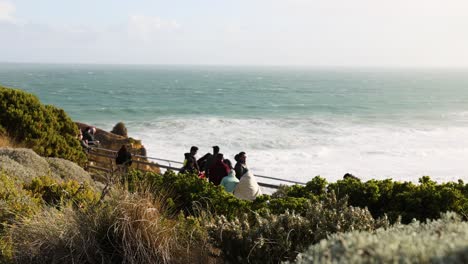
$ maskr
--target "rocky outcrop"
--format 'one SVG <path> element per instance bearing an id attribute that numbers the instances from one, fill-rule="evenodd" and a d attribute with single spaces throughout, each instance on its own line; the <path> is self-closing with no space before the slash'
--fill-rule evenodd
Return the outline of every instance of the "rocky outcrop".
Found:
<path id="1" fill-rule="evenodd" d="M 135 155 L 146 156 L 146 148 L 142 145 L 141 140 L 137 140 L 130 137 L 126 137 L 119 135 L 97 128 L 96 127 L 95 139 L 100 141 L 100 148 L 109 149 L 109 150 L 118 151 L 122 145 L 126 145 L 134 157 L 132 159 L 137 161 L 148 162 L 147 158 L 135 157 Z M 94 156 L 93 161 L 97 162 L 101 166 L 109 168 L 113 165 L 113 160 L 109 158 L 104 157 Z M 131 168 L 136 168 L 154 172 L 160 173 L 160 169 L 154 166 L 144 165 L 134 162 Z M 84 123 L 76 122 L 76 123 L 83 132 L 87 127 L 90 127 L 90 125 Z M 106 152 L 102 152 L 102 154 L 110 154 Z"/>

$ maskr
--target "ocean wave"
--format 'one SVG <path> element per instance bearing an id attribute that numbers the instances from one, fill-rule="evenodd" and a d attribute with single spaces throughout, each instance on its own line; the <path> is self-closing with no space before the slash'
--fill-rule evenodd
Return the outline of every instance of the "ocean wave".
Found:
<path id="1" fill-rule="evenodd" d="M 316 175 L 320 175 L 332 181 L 349 172 L 364 179 L 379 178 L 392 178 L 398 180 L 417 181 L 418 177 L 430 175 L 439 180 L 446 181 L 461 178 L 467 181 L 468 175 L 464 174 L 468 152 L 468 127 L 438 127 L 417 125 L 413 127 L 390 124 L 365 124 L 327 118 L 256 119 L 241 119 L 209 117 L 185 118 L 168 117 L 141 122 L 131 122 L 127 124 L 131 136 L 142 139 L 150 155 L 177 160 L 183 160 L 183 154 L 193 145 L 200 147 L 199 156 L 211 151 L 211 146 L 219 145 L 226 157 L 232 160 L 234 155 L 241 151 L 247 152 L 249 159 L 248 163 L 254 173 L 295 180 L 306 181 Z"/>

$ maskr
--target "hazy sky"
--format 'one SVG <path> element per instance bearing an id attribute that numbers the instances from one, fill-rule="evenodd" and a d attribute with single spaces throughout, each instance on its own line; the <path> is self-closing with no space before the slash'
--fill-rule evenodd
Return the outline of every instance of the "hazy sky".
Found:
<path id="1" fill-rule="evenodd" d="M 468 67 L 468 0 L 462 0 L 188 0 L 184 1 L 176 0 L 159 1 L 155 0 L 83 0 L 75 1 L 53 0 L 0 0 L 0 61 L 21 62 L 69 63 L 206 64 L 346 66 L 376 66 L 391 67 L 395 66 L 412 67 L 416 66 L 441 67 Z"/>

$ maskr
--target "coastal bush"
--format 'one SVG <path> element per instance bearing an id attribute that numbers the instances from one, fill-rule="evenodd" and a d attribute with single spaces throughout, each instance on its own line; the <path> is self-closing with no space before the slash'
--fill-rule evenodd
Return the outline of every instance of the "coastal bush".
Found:
<path id="1" fill-rule="evenodd" d="M 83 169 L 83 168 L 72 162 L 64 159 L 58 158 L 45 158 L 49 166 L 50 171 L 52 176 L 57 179 L 68 180 L 72 180 L 85 183 L 93 187 L 95 184 L 88 172 Z"/>
<path id="2" fill-rule="evenodd" d="M 43 158 L 30 149 L 20 148 L 0 148 L 0 169 L 19 182 L 27 184 L 31 182 L 33 178 L 44 176 L 46 175 L 59 182 L 72 179 L 80 182 L 84 182 L 91 186 L 95 187 L 95 184 L 88 172 L 73 162 L 59 158 Z"/>
<path id="3" fill-rule="evenodd" d="M 215 186 L 211 183 L 201 179 L 197 175 L 189 174 L 177 174 L 172 171 L 166 171 L 163 175 L 151 172 L 131 171 L 123 178 L 130 191 L 135 191 L 137 186 L 141 184 L 148 186 L 157 193 L 164 192 L 170 199 L 171 209 L 176 212 L 183 211 L 188 215 L 194 215 L 200 210 L 208 210 L 211 214 L 224 215 L 231 218 L 249 210 L 251 202 L 238 199 L 230 193 L 225 192 L 221 186 Z"/>
<path id="4" fill-rule="evenodd" d="M 21 185 L 12 177 L 11 177 L 4 172 L 0 172 L 0 237 L 5 226 L 12 223 L 19 218 L 29 217 L 40 210 L 40 200 L 36 198 L 31 197 L 27 191 L 23 189 Z"/>
<path id="5" fill-rule="evenodd" d="M 11 176 L 15 176 L 15 178 L 22 182 L 30 182 L 32 178 L 45 175 L 49 175 L 50 173 L 49 165 L 46 160 L 38 155 L 30 149 L 22 148 L 0 148 L 0 160 L 2 161 L 0 164 L 0 168 L 6 172 Z"/>
<path id="6" fill-rule="evenodd" d="M 45 205 L 58 207 L 62 206 L 71 205 L 81 208 L 85 208 L 96 203 L 99 199 L 98 193 L 86 183 L 82 183 L 72 180 L 62 182 L 58 182 L 50 177 L 42 176 L 33 179 L 31 183 L 24 186 L 24 189 L 30 192 L 31 196 L 41 199 Z"/>
<path id="7" fill-rule="evenodd" d="M 317 242 L 333 233 L 357 230 L 374 230 L 380 227 L 388 227 L 390 222 L 385 218 L 375 220 L 367 209 L 355 208 L 348 205 L 346 199 L 337 199 L 335 195 L 332 193 L 323 197 L 322 201 L 318 202 L 309 201 L 304 216 L 288 211 L 282 214 L 273 214 L 268 212 L 247 214 L 233 220 L 230 220 L 223 216 L 215 216 L 213 221 L 207 225 L 213 244 L 222 249 L 225 259 L 232 262 L 277 263 L 283 260 L 293 260 L 299 252 L 303 251 L 309 245 Z"/>
<path id="8" fill-rule="evenodd" d="M 191 174 L 177 174 L 172 171 L 167 171 L 163 175 L 155 173 L 133 170 L 121 178 L 123 184 L 125 184 L 130 191 L 137 191 L 138 187 L 142 185 L 151 187 L 154 191 L 158 193 L 162 192 L 167 194 L 172 209 L 176 211 L 182 210 L 188 215 L 192 215 L 196 214 L 201 210 L 205 210 L 214 215 L 223 215 L 230 219 L 251 211 L 278 213 L 283 213 L 287 211 L 295 211 L 303 214 L 310 200 L 317 201 L 313 198 L 309 199 L 292 197 L 275 197 L 267 195 L 262 195 L 252 202 L 238 199 L 232 194 L 225 191 L 223 187 L 214 185 L 208 181 L 200 179 L 197 175 Z"/>
<path id="9" fill-rule="evenodd" d="M 438 184 L 426 176 L 419 179 L 419 184 L 415 184 L 408 182 L 402 182 L 387 180 L 371 180 L 364 183 L 354 179 L 345 179 L 329 185 L 328 188 L 336 192 L 338 196 L 348 196 L 351 205 L 369 208 L 373 215 L 377 217 L 386 214 L 393 220 L 401 216 L 402 222 L 409 223 L 413 218 L 418 220 L 433 219 L 439 218 L 442 212 L 453 211 L 462 214 L 468 213 L 468 194 L 466 191 L 467 186 L 461 181 L 457 183 L 446 183 Z"/>
<path id="10" fill-rule="evenodd" d="M 37 153 L 42 156 L 51 157 L 58 157 L 66 159 L 82 164 L 86 162 L 86 157 L 81 148 L 79 142 L 76 138 L 78 127 L 67 115 L 63 110 L 50 105 L 43 105 L 36 96 L 30 94 L 19 90 L 2 87 L 0 87 L 0 130 L 4 131 L 13 141 L 24 144 L 27 147 L 31 148 Z"/>
<path id="11" fill-rule="evenodd" d="M 10 240 L 5 235 L 5 231 L 8 227 L 21 219 L 30 217 L 41 210 L 40 200 L 30 196 L 28 192 L 23 189 L 20 183 L 17 182 L 15 178 L 10 176 L 3 171 L 0 171 L 0 263 L 11 263 L 12 259 L 12 248 L 13 246 Z"/>
<path id="12" fill-rule="evenodd" d="M 343 179 L 333 183 L 328 183 L 320 177 L 316 177 L 303 186 L 296 185 L 292 186 L 284 186 L 279 189 L 277 193 L 272 194 L 272 198 L 280 198 L 285 199 L 290 197 L 322 200 L 324 193 L 335 192 L 339 198 L 347 197 L 350 205 L 364 208 L 368 208 L 374 217 L 381 217 L 386 214 L 391 221 L 396 221 L 400 216 L 403 223 L 408 223 L 415 219 L 419 220 L 432 219 L 437 219 L 444 212 L 453 211 L 467 218 L 468 206 L 468 185 L 462 181 L 437 184 L 427 176 L 419 178 L 419 184 L 415 184 L 410 182 L 404 182 L 394 181 L 390 179 L 382 180 L 370 180 L 364 183 L 358 179 L 352 178 Z M 299 213 L 303 212 L 300 206 L 293 207 Z"/>
<path id="13" fill-rule="evenodd" d="M 310 202 L 317 202 L 317 200 L 313 198 L 308 199 L 306 198 L 287 197 L 275 198 L 268 195 L 263 195 L 256 198 L 251 205 L 251 209 L 260 213 L 264 211 L 267 211 L 274 214 L 279 214 L 284 213 L 287 211 L 294 212 L 300 214 L 304 214 L 307 209 Z"/>
<path id="14" fill-rule="evenodd" d="M 373 231 L 357 231 L 346 233 L 333 234 L 330 238 L 312 246 L 306 251 L 298 256 L 298 263 L 467 263 L 468 259 L 468 222 L 462 222 L 460 217 L 453 213 L 448 213 L 443 215 L 441 219 L 424 223 L 416 221 L 406 225 L 398 224 L 389 228 L 384 228 Z"/>
<path id="15" fill-rule="evenodd" d="M 319 176 L 317 176 L 308 182 L 307 182 L 305 186 L 301 185 L 280 185 L 277 191 L 272 194 L 272 198 L 294 197 L 299 198 L 304 198 L 313 199 L 318 198 L 324 196 L 327 192 L 327 180 Z"/>
<path id="16" fill-rule="evenodd" d="M 122 122 L 118 122 L 113 128 L 111 132 L 111 133 L 125 137 L 128 137 L 128 134 L 127 129 L 124 123 Z"/>

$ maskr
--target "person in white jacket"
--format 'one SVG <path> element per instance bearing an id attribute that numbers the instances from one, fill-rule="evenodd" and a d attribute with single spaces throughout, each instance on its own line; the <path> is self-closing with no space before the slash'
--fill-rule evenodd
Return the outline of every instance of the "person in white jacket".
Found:
<path id="1" fill-rule="evenodd" d="M 234 194 L 237 198 L 245 200 L 255 200 L 256 196 L 262 195 L 262 192 L 253 174 L 249 171 L 247 171 L 241 178 L 234 191 Z"/>

